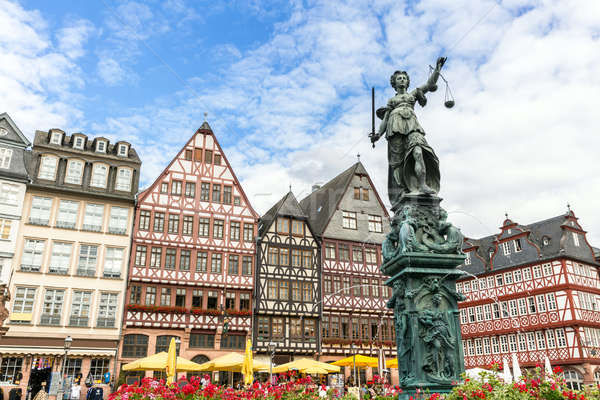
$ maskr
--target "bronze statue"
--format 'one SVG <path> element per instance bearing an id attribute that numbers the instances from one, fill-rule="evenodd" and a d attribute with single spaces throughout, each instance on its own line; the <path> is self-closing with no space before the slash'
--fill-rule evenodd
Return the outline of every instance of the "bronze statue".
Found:
<path id="1" fill-rule="evenodd" d="M 423 311 L 418 319 L 425 328 L 423 335 L 423 340 L 426 345 L 427 352 L 425 358 L 424 370 L 434 379 L 447 379 L 452 377 L 454 373 L 453 367 L 454 363 L 452 354 L 455 348 L 454 339 L 450 331 L 448 322 L 445 317 L 446 311 L 440 309 L 441 302 L 443 297 L 440 293 L 435 293 L 432 297 L 432 309 Z"/>
<path id="2" fill-rule="evenodd" d="M 417 101 L 422 107 L 426 105 L 427 100 L 425 94 L 436 90 L 440 71 L 446 60 L 443 56 L 437 59 L 436 66 L 427 82 L 423 85 L 410 92 L 407 91 L 410 81 L 407 71 L 395 71 L 390 78 L 391 86 L 397 91 L 396 95 L 388 100 L 387 106 L 377 110 L 377 115 L 382 121 L 378 133 L 370 137 L 373 143 L 385 134 L 388 144 L 388 192 L 392 208 L 395 209 L 402 195 L 407 193 L 433 195 L 440 191 L 439 160 L 425 139 L 425 132 L 419 123 L 414 111 L 414 106 Z"/>

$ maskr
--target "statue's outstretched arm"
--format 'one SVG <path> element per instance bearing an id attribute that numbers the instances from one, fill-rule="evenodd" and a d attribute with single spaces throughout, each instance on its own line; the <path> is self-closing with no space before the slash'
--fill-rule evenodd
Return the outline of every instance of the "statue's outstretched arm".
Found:
<path id="1" fill-rule="evenodd" d="M 446 61 L 446 57 L 439 57 L 437 60 L 435 69 L 434 69 L 427 82 L 415 90 L 421 90 L 424 94 L 431 91 L 435 91 L 437 88 L 437 83 L 441 69 Z"/>

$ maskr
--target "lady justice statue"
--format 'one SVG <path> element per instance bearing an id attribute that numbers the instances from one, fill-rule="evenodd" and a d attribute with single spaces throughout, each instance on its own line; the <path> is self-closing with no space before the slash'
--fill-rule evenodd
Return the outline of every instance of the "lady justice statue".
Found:
<path id="1" fill-rule="evenodd" d="M 414 111 L 416 101 L 423 107 L 428 103 L 425 94 L 437 90 L 437 83 L 441 70 L 446 60 L 445 56 L 437 59 L 436 66 L 425 84 L 409 92 L 407 90 L 411 81 L 406 71 L 395 71 L 390 78 L 391 85 L 397 92 L 395 96 L 389 99 L 386 107 L 379 108 L 376 113 L 382 121 L 378 133 L 370 135 L 373 144 L 385 134 L 388 144 L 388 193 L 394 212 L 398 209 L 399 201 L 404 194 L 425 195 L 433 195 L 440 191 L 440 182 L 439 161 L 433 150 L 428 144 L 425 138 L 425 132 L 419 123 Z"/>

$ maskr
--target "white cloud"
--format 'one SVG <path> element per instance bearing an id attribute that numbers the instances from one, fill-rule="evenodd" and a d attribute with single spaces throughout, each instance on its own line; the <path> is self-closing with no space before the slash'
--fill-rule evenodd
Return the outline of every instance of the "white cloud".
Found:
<path id="1" fill-rule="evenodd" d="M 59 49 L 69 57 L 73 59 L 81 57 L 85 54 L 84 46 L 89 38 L 93 33 L 95 29 L 93 25 L 90 21 L 83 19 L 78 19 L 71 22 L 66 26 L 59 30 L 57 36 Z"/>
<path id="2" fill-rule="evenodd" d="M 130 76 L 121 66 L 116 60 L 107 56 L 101 56 L 98 62 L 97 66 L 98 74 L 105 83 L 110 86 L 114 86 L 126 81 L 128 76 Z"/>

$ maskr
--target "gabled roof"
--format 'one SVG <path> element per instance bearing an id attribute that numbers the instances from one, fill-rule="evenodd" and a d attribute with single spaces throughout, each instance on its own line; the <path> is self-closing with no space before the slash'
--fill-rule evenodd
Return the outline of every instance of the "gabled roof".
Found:
<path id="1" fill-rule="evenodd" d="M 278 216 L 285 217 L 290 217 L 300 219 L 307 219 L 307 215 L 305 214 L 293 193 L 290 191 L 260 218 L 259 225 L 259 236 L 262 237 L 263 235 L 269 228 L 273 222 Z"/>
<path id="2" fill-rule="evenodd" d="M 300 205 L 307 216 L 315 232 L 319 237 L 323 234 L 340 201 L 346 192 L 355 174 L 362 175 L 367 177 L 375 195 L 386 215 L 389 216 L 386 208 L 379 196 L 363 164 L 359 161 L 335 177 L 320 188 L 316 190 L 300 201 Z"/>
<path id="3" fill-rule="evenodd" d="M 18 127 L 7 113 L 1 113 L 0 116 L 0 121 L 4 119 L 12 130 L 13 130 L 15 134 L 17 139 L 20 139 L 17 141 L 13 139 L 11 142 L 16 142 L 15 144 L 20 145 L 18 144 L 22 145 L 19 147 L 27 147 L 31 145 L 30 141 L 28 140 Z M 18 143 L 19 140 L 22 143 Z"/>

